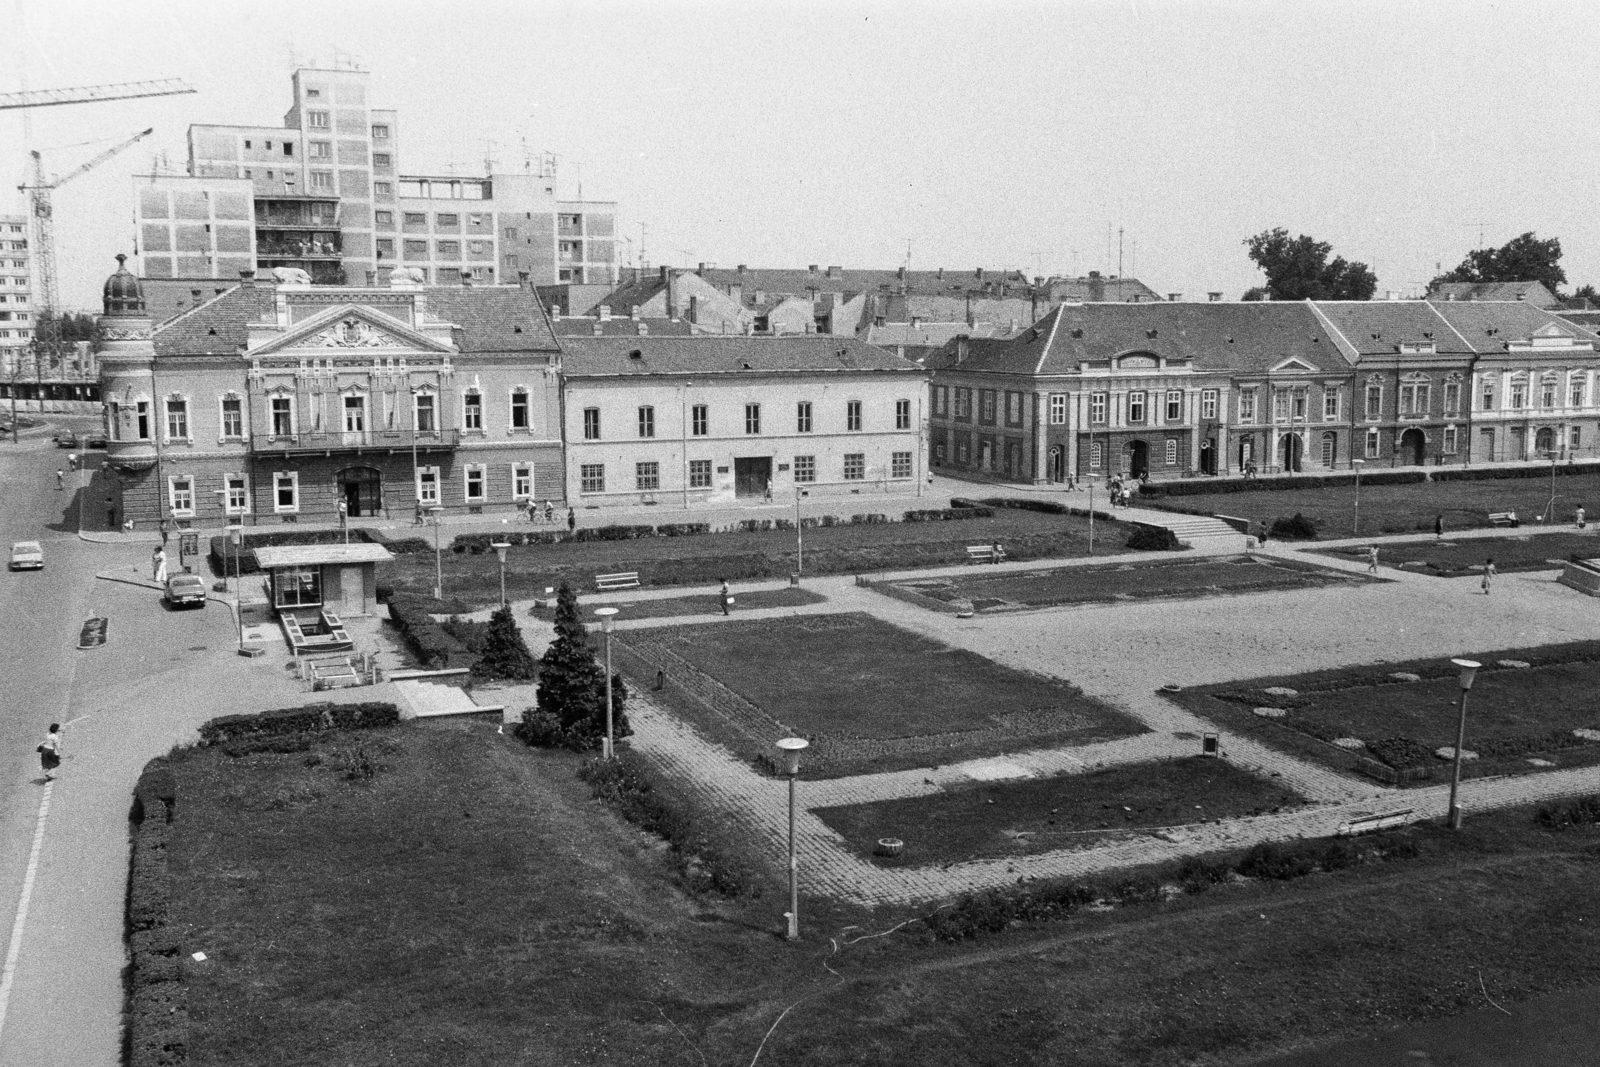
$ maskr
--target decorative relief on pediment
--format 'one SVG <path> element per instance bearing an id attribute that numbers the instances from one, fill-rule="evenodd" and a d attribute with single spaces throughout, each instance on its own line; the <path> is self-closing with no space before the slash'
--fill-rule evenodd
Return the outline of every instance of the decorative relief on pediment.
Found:
<path id="1" fill-rule="evenodd" d="M 102 337 L 106 340 L 146 340 L 152 337 L 152 329 L 148 327 L 108 327 L 103 329 Z"/>
<path id="2" fill-rule="evenodd" d="M 400 347 L 400 343 L 393 336 L 360 319 L 350 318 L 339 322 L 290 346 L 299 349 Z"/>

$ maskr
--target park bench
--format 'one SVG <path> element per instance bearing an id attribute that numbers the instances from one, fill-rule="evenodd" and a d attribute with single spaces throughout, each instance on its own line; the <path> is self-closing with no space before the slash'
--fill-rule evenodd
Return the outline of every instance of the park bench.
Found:
<path id="1" fill-rule="evenodd" d="M 1515 511 L 1506 511 L 1508 512 L 1490 513 L 1488 518 L 1492 526 L 1501 526 L 1518 527 L 1520 524 Z"/>
<path id="2" fill-rule="evenodd" d="M 1405 809 L 1391 812 L 1361 816 L 1339 826 L 1336 834 L 1341 837 L 1346 837 L 1403 826 L 1410 822 L 1415 809 Z"/>
<path id="3" fill-rule="evenodd" d="M 966 549 L 970 563 L 998 563 L 1006 558 L 1003 547 L 992 544 L 968 545 Z"/>
<path id="4" fill-rule="evenodd" d="M 615 574 L 595 575 L 596 588 L 600 591 L 609 591 L 641 587 L 638 572 L 620 572 Z"/>

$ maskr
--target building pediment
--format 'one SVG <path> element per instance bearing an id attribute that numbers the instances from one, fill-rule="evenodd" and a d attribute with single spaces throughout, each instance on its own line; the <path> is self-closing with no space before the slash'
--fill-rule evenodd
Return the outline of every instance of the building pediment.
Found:
<path id="1" fill-rule="evenodd" d="M 248 354 L 252 356 L 290 352 L 301 355 L 313 350 L 335 356 L 341 353 L 386 356 L 409 352 L 453 353 L 454 347 L 413 329 L 389 315 L 355 304 L 348 303 L 329 308 L 270 337 L 259 339 L 253 330 Z"/>
<path id="2" fill-rule="evenodd" d="M 1321 369 L 1297 357 L 1289 357 L 1270 367 L 1270 373 L 1318 373 Z"/>

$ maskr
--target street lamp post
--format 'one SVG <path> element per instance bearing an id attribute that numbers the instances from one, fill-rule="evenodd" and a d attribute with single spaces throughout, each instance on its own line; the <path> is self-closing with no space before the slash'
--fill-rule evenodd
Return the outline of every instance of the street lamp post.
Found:
<path id="1" fill-rule="evenodd" d="M 1354 517 L 1353 528 L 1353 536 L 1359 536 L 1359 504 L 1360 474 L 1366 460 L 1354 457 L 1350 462 L 1355 473 L 1354 504 L 1353 513 Z"/>
<path id="2" fill-rule="evenodd" d="M 511 544 L 503 542 L 499 542 L 490 544 L 499 558 L 501 603 L 504 607 L 508 603 L 506 594 L 505 571 L 508 551 Z"/>
<path id="3" fill-rule="evenodd" d="M 1556 498 L 1556 482 L 1557 462 L 1559 453 L 1555 448 L 1546 452 L 1551 464 L 1550 469 L 1551 478 L 1550 489 L 1550 496 L 1546 511 L 1546 516 L 1544 520 L 1547 523 L 1554 523 L 1555 519 L 1554 507 Z"/>
<path id="4" fill-rule="evenodd" d="M 1460 692 L 1460 707 L 1457 736 L 1454 752 L 1452 779 L 1449 797 L 1448 824 L 1452 830 L 1460 830 L 1462 821 L 1458 798 L 1458 794 L 1466 725 L 1468 696 L 1477 670 L 1482 666 L 1479 662 L 1458 658 L 1450 661 L 1459 668 L 1458 681 Z"/>
<path id="5" fill-rule="evenodd" d="M 226 543 L 231 549 L 235 572 L 233 586 L 235 600 L 234 611 L 236 621 L 238 647 L 243 648 L 242 619 L 242 578 L 240 574 L 240 553 L 242 537 L 242 524 L 231 524 L 226 527 L 227 539 Z M 224 559 L 224 578 L 226 582 L 227 559 Z"/>
<path id="6" fill-rule="evenodd" d="M 1089 555 L 1093 557 L 1094 551 L 1094 523 L 1095 519 L 1094 506 L 1094 484 L 1091 477 L 1088 484 L 1089 500 L 1089 517 L 1088 550 Z"/>
<path id="7" fill-rule="evenodd" d="M 433 519 L 435 548 L 436 552 L 436 580 L 433 593 L 435 601 L 442 600 L 442 560 L 440 546 L 440 533 L 439 529 L 443 508 L 439 505 L 433 505 L 428 509 Z"/>
<path id="8" fill-rule="evenodd" d="M 606 732 L 603 743 L 603 758 L 607 760 L 614 758 L 611 650 L 611 642 L 614 625 L 614 618 L 619 609 L 612 607 L 595 608 L 595 614 L 600 616 L 605 637 L 605 692 Z"/>
<path id="9" fill-rule="evenodd" d="M 803 574 L 803 530 L 801 516 L 800 502 L 802 497 L 807 495 L 807 491 L 796 485 L 795 490 L 795 502 L 796 514 L 795 525 L 797 537 L 797 556 L 796 575 Z"/>
<path id="10" fill-rule="evenodd" d="M 343 537 L 343 543 L 349 545 L 348 509 L 348 505 L 346 501 L 340 500 L 337 506 L 339 521 Z"/>
<path id="11" fill-rule="evenodd" d="M 787 915 L 787 925 L 786 940 L 799 940 L 797 874 L 798 868 L 795 830 L 796 812 L 796 782 L 799 774 L 800 752 L 808 747 L 808 742 L 802 738 L 791 737 L 780 740 L 776 743 L 783 755 L 784 772 L 788 779 L 789 819 L 788 858 L 790 901 L 790 909 Z"/>

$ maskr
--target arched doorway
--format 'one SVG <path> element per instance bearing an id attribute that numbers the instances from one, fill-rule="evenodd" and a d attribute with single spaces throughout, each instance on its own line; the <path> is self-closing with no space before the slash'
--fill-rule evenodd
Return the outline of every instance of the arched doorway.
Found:
<path id="1" fill-rule="evenodd" d="M 1288 473 L 1300 473 L 1303 450 L 1303 443 L 1298 434 L 1285 434 L 1282 440 L 1282 469 Z"/>
<path id="2" fill-rule="evenodd" d="M 1127 447 L 1128 467 L 1131 477 L 1135 479 L 1143 479 L 1148 473 L 1148 448 L 1146 443 L 1141 440 L 1129 441 Z"/>
<path id="3" fill-rule="evenodd" d="M 1209 475 L 1216 475 L 1216 452 L 1214 439 L 1208 439 L 1202 443 L 1199 460 L 1199 468 L 1202 474 Z"/>
<path id="4" fill-rule="evenodd" d="M 1400 450 L 1402 462 L 1411 465 L 1423 465 L 1425 461 L 1426 449 L 1426 441 L 1424 433 L 1418 428 L 1413 427 L 1405 431 L 1400 440 Z"/>
<path id="5" fill-rule="evenodd" d="M 1336 465 L 1338 460 L 1337 453 L 1337 433 L 1333 431 L 1325 431 L 1322 436 L 1322 465 L 1326 468 L 1333 469 Z"/>
<path id="6" fill-rule="evenodd" d="M 1050 447 L 1048 455 L 1048 480 L 1057 483 L 1065 481 L 1065 468 L 1064 449 L 1059 445 Z"/>
<path id="7" fill-rule="evenodd" d="M 1557 447 L 1555 441 L 1555 432 L 1550 426 L 1538 429 L 1535 436 L 1535 448 L 1539 458 L 1546 458 L 1550 452 L 1555 451 Z"/>
<path id="8" fill-rule="evenodd" d="M 334 478 L 338 499 L 344 501 L 349 517 L 378 515 L 383 511 L 381 473 L 375 468 L 362 466 L 345 468 L 337 472 Z"/>

